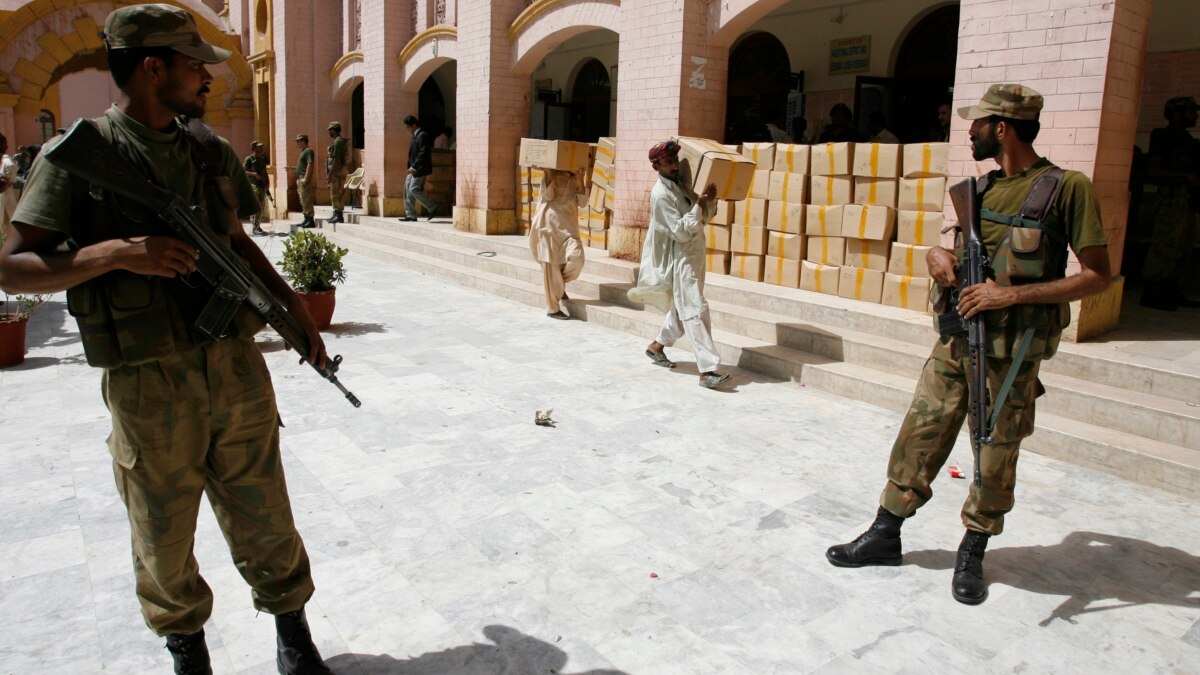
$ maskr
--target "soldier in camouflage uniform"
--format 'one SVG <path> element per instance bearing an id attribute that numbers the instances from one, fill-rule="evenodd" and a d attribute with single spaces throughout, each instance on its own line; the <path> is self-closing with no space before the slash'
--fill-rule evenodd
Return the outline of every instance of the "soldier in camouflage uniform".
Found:
<path id="1" fill-rule="evenodd" d="M 341 136 L 342 128 L 340 122 L 335 121 L 328 124 L 328 132 L 332 140 L 327 148 L 326 169 L 326 176 L 330 187 L 331 203 L 333 210 L 333 216 L 327 220 L 331 223 L 340 223 L 345 221 L 343 212 L 345 185 L 348 173 L 348 152 L 345 138 Z"/>
<path id="2" fill-rule="evenodd" d="M 971 121 L 970 134 L 975 161 L 994 159 L 1001 167 L 986 178 L 988 185 L 982 201 L 982 234 L 997 278 L 962 290 L 957 307 L 966 319 L 983 312 L 987 328 L 987 385 L 994 402 L 1026 332 L 1030 335 L 1026 356 L 1017 363 L 1011 393 L 1003 403 L 990 443 L 983 446 L 980 456 L 981 486 L 972 485 L 961 512 L 966 533 L 959 547 L 951 594 L 960 602 L 977 605 L 987 598 L 982 562 L 988 538 L 1002 532 L 1005 515 L 1012 507 L 1020 442 L 1034 431 L 1034 401 L 1043 391 L 1037 377 L 1041 361 L 1054 355 L 1062 329 L 1070 319 L 1067 302 L 1104 291 L 1110 281 L 1109 260 L 1096 195 L 1087 177 L 1077 172 L 1061 172 L 1031 147 L 1038 132 L 1042 97 L 1027 86 L 1006 84 L 991 86 L 977 105 L 959 109 L 960 116 Z M 891 452 L 888 475 L 874 524 L 854 541 L 829 548 L 826 557 L 834 566 L 899 565 L 902 557 L 900 525 L 932 497 L 931 484 L 947 459 L 967 415 L 967 337 L 940 337 L 920 376 L 914 397 Z M 1034 185 L 1051 173 L 1059 177 L 1058 190 L 1040 222 L 1016 219 Z M 931 274 L 939 287 L 956 287 L 960 254 L 935 246 L 927 256 Z M 1067 245 L 1076 253 L 1081 270 L 1066 277 Z"/>
<path id="3" fill-rule="evenodd" d="M 253 235 L 260 236 L 267 234 L 261 227 L 262 216 L 267 207 L 267 201 L 270 186 L 269 175 L 267 171 L 268 163 L 263 143 L 256 140 L 251 143 L 251 154 L 242 162 L 256 197 L 259 208 L 251 217 Z"/>
<path id="4" fill-rule="evenodd" d="M 212 611 L 212 593 L 199 572 L 193 546 L 198 510 L 206 493 L 240 573 L 251 588 L 254 607 L 275 616 L 279 673 L 330 673 L 313 644 L 303 609 L 314 590 L 307 553 L 293 521 L 279 449 L 279 420 L 269 372 L 252 336 L 264 324 L 246 305 L 233 320 L 231 335 L 218 341 L 204 340 L 192 326 L 212 291 L 189 284 L 179 277 L 195 270 L 198 253 L 145 208 L 92 187 L 49 161 L 40 161 L 28 177 L 25 197 L 16 213 L 13 233 L 0 250 L 0 287 L 23 292 L 67 291 L 68 309 L 77 320 L 88 364 L 104 368 L 101 390 L 114 422 L 109 444 L 116 483 L 130 522 L 137 596 L 147 625 L 165 639 L 178 673 L 211 674 L 203 627 Z M 215 236 L 244 260 L 299 321 L 314 349 L 303 357 L 321 365 L 325 360 L 324 344 L 304 306 L 240 226 L 238 218 L 259 210 L 245 172 L 228 142 L 201 143 L 176 116 L 202 117 L 212 77 L 205 65 L 226 60 L 231 53 L 203 42 L 191 14 L 167 4 L 140 4 L 117 9 L 107 18 L 104 35 L 111 74 L 121 93 L 120 101 L 94 122 L 103 135 L 151 180 L 194 204 L 203 204 Z M 201 157 L 220 158 L 216 174 L 202 170 Z"/>

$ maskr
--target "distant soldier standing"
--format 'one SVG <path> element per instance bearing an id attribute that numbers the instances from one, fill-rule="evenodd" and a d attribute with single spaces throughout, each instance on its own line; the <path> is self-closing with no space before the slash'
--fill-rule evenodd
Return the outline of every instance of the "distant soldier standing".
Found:
<path id="1" fill-rule="evenodd" d="M 303 228 L 315 228 L 313 193 L 315 182 L 315 152 L 308 145 L 308 135 L 300 134 L 295 137 L 296 144 L 300 151 L 296 167 L 296 176 L 297 190 L 302 209 L 303 219 L 299 226 Z"/>
<path id="2" fill-rule="evenodd" d="M 344 223 L 343 209 L 345 185 L 348 173 L 348 152 L 345 138 L 341 136 L 342 128 L 340 122 L 335 121 L 328 124 L 328 132 L 332 140 L 327 149 L 326 169 L 330 192 L 333 215 L 327 222 L 334 223 Z"/>
<path id="3" fill-rule="evenodd" d="M 243 164 L 258 202 L 259 209 L 251 215 L 251 220 L 253 228 L 252 233 L 258 237 L 267 234 L 261 227 L 262 214 L 267 208 L 266 202 L 269 191 L 269 176 L 267 170 L 268 161 L 263 143 L 256 140 L 251 143 L 251 154 L 246 157 Z"/>
<path id="4" fill-rule="evenodd" d="M 1191 308 L 1200 307 L 1200 303 L 1183 295 L 1178 283 L 1193 260 L 1196 226 L 1196 214 L 1200 207 L 1200 139 L 1195 138 L 1189 130 L 1197 126 L 1198 104 L 1192 96 L 1172 98 L 1165 103 L 1164 114 L 1169 126 L 1151 131 L 1147 180 L 1157 186 L 1157 199 L 1151 243 L 1147 252 L 1143 275 L 1146 283 L 1140 304 L 1153 309 L 1173 311 L 1181 306 Z"/>
<path id="5" fill-rule="evenodd" d="M 960 109 L 959 115 L 972 121 L 970 135 L 975 161 L 994 159 L 1001 168 L 982 178 L 982 235 L 997 278 L 962 290 L 957 308 L 966 319 L 984 311 L 987 322 L 987 382 L 994 406 L 1009 369 L 1016 369 L 1011 391 L 1002 406 L 989 444 L 983 446 L 979 460 L 983 486 L 972 485 L 961 513 L 966 532 L 959 547 L 952 585 L 953 598 L 967 604 L 979 604 L 988 597 L 981 564 L 989 536 L 1002 533 L 1005 515 L 1013 506 L 1019 443 L 1034 432 L 1034 399 L 1044 391 L 1037 378 L 1041 360 L 1052 357 L 1070 317 L 1067 302 L 1104 291 L 1110 278 L 1107 243 L 1101 224 L 1098 201 L 1090 182 L 1082 173 L 1061 170 L 1035 153 L 1032 144 L 1040 129 L 1041 94 L 1019 84 L 992 85 L 977 105 Z M 947 460 L 968 411 L 966 336 L 940 337 L 920 376 L 913 400 L 891 452 L 887 480 L 874 524 L 851 543 L 830 547 L 825 557 L 836 567 L 901 564 L 901 524 L 932 497 L 931 484 Z M 956 286 L 961 253 L 934 246 L 927 255 L 930 272 L 937 284 L 946 289 Z M 1065 277 L 1068 244 L 1080 263 L 1080 272 Z M 1023 359 L 1015 360 L 1022 342 L 1028 347 Z M 1037 220 L 1027 216 L 1044 210 Z"/>
<path id="6" fill-rule="evenodd" d="M 13 232 L 0 250 L 0 288 L 37 294 L 67 289 L 67 306 L 76 318 L 87 362 L 103 369 L 102 392 L 113 421 L 108 445 L 117 487 L 128 514 L 137 595 L 146 624 L 165 640 L 179 674 L 212 675 L 203 629 L 212 612 L 213 596 L 193 553 L 197 519 L 203 496 L 207 496 L 238 570 L 250 588 L 255 608 L 275 616 L 278 672 L 288 675 L 329 673 L 312 640 L 303 608 L 315 591 L 305 545 L 295 527 L 280 454 L 278 413 L 269 371 L 252 335 L 264 324 L 244 303 L 231 322 L 229 335 L 215 341 L 201 337 L 193 325 L 213 292 L 179 277 L 195 271 L 198 252 L 179 238 L 152 211 L 88 184 L 49 161 L 37 161 L 28 177 L 25 196 L 15 213 Z M 119 102 L 94 121 L 102 135 L 152 182 L 203 209 L 214 237 L 240 256 L 302 326 L 313 349 L 303 357 L 318 366 L 325 363 L 324 345 L 303 303 L 236 221 L 258 209 L 246 174 L 229 144 L 179 116 L 195 120 L 203 116 L 213 77 L 205 65 L 225 61 L 231 52 L 204 43 L 191 14 L 167 4 L 138 4 L 117 9 L 108 16 L 104 30 L 109 70 L 120 92 Z"/>

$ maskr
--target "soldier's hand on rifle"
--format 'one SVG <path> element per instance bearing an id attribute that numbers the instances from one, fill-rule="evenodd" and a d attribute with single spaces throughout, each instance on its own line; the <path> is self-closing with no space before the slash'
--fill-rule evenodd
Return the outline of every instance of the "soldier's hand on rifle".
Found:
<path id="1" fill-rule="evenodd" d="M 164 236 L 144 236 L 122 239 L 116 252 L 119 267 L 137 274 L 158 276 L 172 278 L 178 275 L 186 275 L 196 269 L 196 261 L 199 255 L 195 248 L 176 238 Z"/>
<path id="2" fill-rule="evenodd" d="M 955 270 L 957 260 L 954 254 L 949 250 L 935 246 L 928 251 L 926 258 L 927 265 L 932 278 L 942 287 L 951 288 L 957 286 L 957 278 Z"/>
<path id="3" fill-rule="evenodd" d="M 958 311 L 964 318 L 969 319 L 982 311 L 1005 308 L 1015 304 L 1015 291 L 1010 287 L 999 286 L 993 279 L 987 279 L 984 283 L 974 285 L 961 290 L 957 305 Z"/>
<path id="4" fill-rule="evenodd" d="M 297 293 L 292 293 L 288 300 L 288 311 L 297 321 L 304 330 L 310 347 L 309 355 L 301 355 L 300 363 L 310 363 L 324 369 L 326 362 L 326 348 L 322 338 L 305 304 Z M 285 342 L 285 346 L 290 350 L 290 346 Z"/>

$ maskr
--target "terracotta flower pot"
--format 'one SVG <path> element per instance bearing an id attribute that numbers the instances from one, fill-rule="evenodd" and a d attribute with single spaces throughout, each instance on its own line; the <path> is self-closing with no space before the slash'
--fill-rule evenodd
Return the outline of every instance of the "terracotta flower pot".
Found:
<path id="1" fill-rule="evenodd" d="M 0 314 L 0 368 L 18 365 L 24 361 L 26 346 L 26 327 L 28 319 L 27 315 L 10 314 Z"/>
<path id="2" fill-rule="evenodd" d="M 319 330 L 323 330 L 330 327 L 336 303 L 336 288 L 327 291 L 313 292 L 298 291 Z"/>

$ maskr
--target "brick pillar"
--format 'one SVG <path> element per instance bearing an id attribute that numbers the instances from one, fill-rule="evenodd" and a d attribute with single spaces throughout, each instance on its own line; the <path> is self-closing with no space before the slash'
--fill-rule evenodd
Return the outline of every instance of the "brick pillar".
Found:
<path id="1" fill-rule="evenodd" d="M 458 6 L 457 123 L 455 127 L 458 148 L 471 148 L 470 153 L 458 152 L 454 223 L 458 229 L 489 234 L 517 233 L 519 229 L 514 210 L 516 157 L 520 139 L 529 127 L 529 77 L 512 74 L 512 49 L 507 32 L 513 21 L 525 7 L 523 0 L 496 0 L 492 2 L 467 2 Z"/>
<path id="2" fill-rule="evenodd" d="M 396 0 L 362 0 L 362 50 L 364 54 L 364 111 L 365 141 L 364 166 L 367 183 L 366 191 L 369 211 L 372 215 L 404 215 L 403 198 L 407 164 L 407 155 L 412 139 L 402 122 L 404 117 L 417 111 L 417 95 L 402 93 L 403 70 L 397 59 L 398 54 L 412 37 L 411 26 L 413 3 Z"/>
<path id="3" fill-rule="evenodd" d="M 1014 82 L 1029 85 L 1045 96 L 1041 133 L 1034 145 L 1038 152 L 1063 168 L 1081 171 L 1092 179 L 1101 203 L 1103 226 L 1108 236 L 1111 271 L 1120 271 L 1129 204 L 1128 183 L 1141 92 L 1151 0 L 962 0 L 961 5 L 955 97 L 955 107 L 974 104 L 991 83 Z M 1106 293 L 1072 304 L 1072 324 L 1064 336 L 1075 342 L 1104 332 L 1117 325 L 1124 281 L 1118 276 Z M 971 158 L 968 136 L 969 122 L 955 117 L 952 128 L 951 173 L 957 178 L 981 174 L 995 167 L 994 162 L 976 163 Z M 1073 254 L 1068 265 L 1068 275 L 1080 269 Z"/>
<path id="4" fill-rule="evenodd" d="M 708 22 L 706 4 L 698 0 L 625 0 L 622 4 L 623 21 L 640 29 L 622 31 L 620 35 L 617 116 L 617 182 L 614 221 L 608 242 L 610 255 L 631 260 L 639 260 L 649 213 L 649 193 L 657 175 L 647 161 L 647 151 L 657 142 L 681 135 L 721 139 L 725 112 L 725 85 L 728 49 L 710 46 L 706 29 Z"/>

